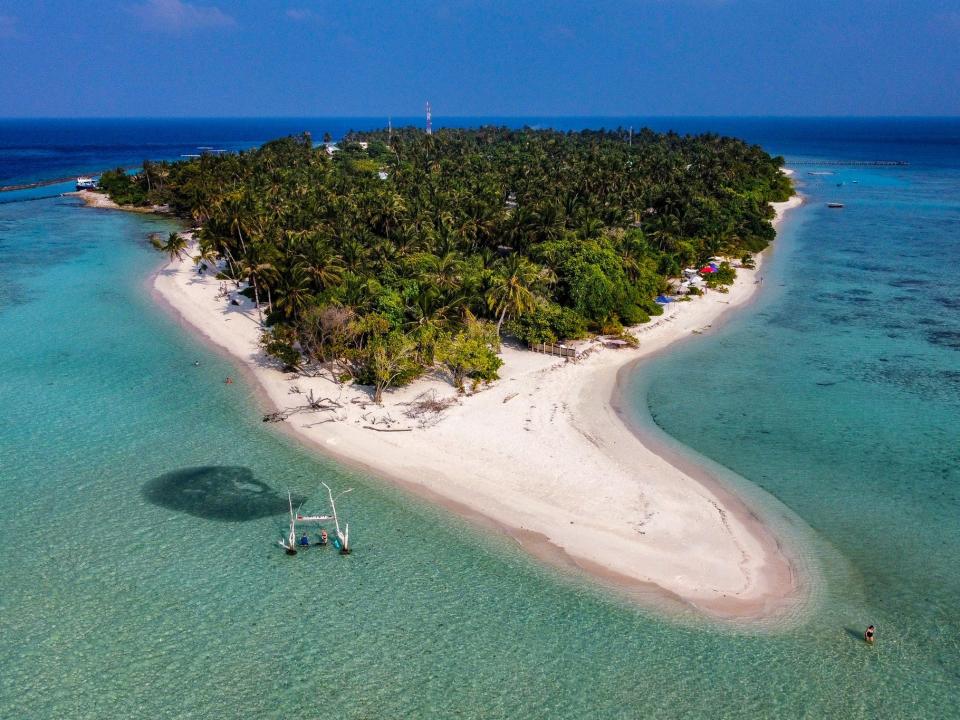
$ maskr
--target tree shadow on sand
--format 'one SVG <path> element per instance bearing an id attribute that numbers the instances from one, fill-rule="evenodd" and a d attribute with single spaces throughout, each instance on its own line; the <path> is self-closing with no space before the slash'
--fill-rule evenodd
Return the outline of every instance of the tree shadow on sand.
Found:
<path id="1" fill-rule="evenodd" d="M 155 505 L 210 520 L 229 522 L 242 522 L 288 513 L 288 499 L 254 477 L 253 472 L 248 468 L 240 466 L 202 466 L 185 468 L 169 472 L 152 479 L 144 484 L 141 491 L 146 500 Z M 295 507 L 303 501 L 302 497 L 294 496 L 293 501 Z"/>

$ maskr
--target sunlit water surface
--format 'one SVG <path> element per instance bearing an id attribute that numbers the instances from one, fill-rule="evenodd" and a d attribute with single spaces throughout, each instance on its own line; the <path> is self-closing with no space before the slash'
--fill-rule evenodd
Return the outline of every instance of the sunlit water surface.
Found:
<path id="1" fill-rule="evenodd" d="M 162 220 L 80 208 L 69 198 L 0 204 L 0 718 L 439 717 L 623 718 L 644 717 L 947 717 L 958 703 L 958 491 L 960 372 L 956 246 L 960 205 L 957 163 L 920 162 L 907 168 L 841 171 L 835 176 L 804 176 L 809 205 L 797 213 L 765 269 L 762 299 L 727 325 L 640 370 L 627 389 L 642 424 L 649 406 L 656 424 L 678 440 L 773 494 L 812 527 L 811 547 L 823 584 L 801 621 L 778 633 L 667 619 L 534 563 L 503 538 L 490 536 L 389 487 L 306 452 L 261 422 L 252 387 L 222 382 L 237 369 L 189 335 L 151 299 L 145 285 L 158 263 L 144 237 L 169 228 Z M 319 481 L 357 490 L 342 499 L 357 550 L 348 559 L 318 547 L 289 559 L 273 544 L 283 527 L 287 489 L 323 510 Z M 785 135 L 778 151 L 797 157 L 826 155 L 822 145 Z M 867 649 L 858 636 L 869 621 L 879 625 L 880 643 Z M 850 153 L 887 154 L 862 140 Z M 827 199 L 847 202 L 843 212 L 825 210 Z"/>

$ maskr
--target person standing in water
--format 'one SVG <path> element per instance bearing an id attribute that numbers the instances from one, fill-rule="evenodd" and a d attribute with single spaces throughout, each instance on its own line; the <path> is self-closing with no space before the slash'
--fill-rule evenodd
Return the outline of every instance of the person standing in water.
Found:
<path id="1" fill-rule="evenodd" d="M 865 631 L 864 635 L 864 639 L 866 643 L 871 645 L 874 644 L 875 636 L 875 629 L 874 625 L 870 625 Z"/>

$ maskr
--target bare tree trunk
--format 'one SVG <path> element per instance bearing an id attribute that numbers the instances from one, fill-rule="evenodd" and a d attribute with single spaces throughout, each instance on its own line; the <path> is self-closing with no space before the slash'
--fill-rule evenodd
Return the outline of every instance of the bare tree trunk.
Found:
<path id="1" fill-rule="evenodd" d="M 260 307 L 260 303 L 257 283 L 254 275 L 251 275 L 251 282 L 254 290 L 255 298 L 255 303 L 257 307 L 258 312 L 259 322 L 262 327 L 263 324 L 263 318 L 262 311 Z"/>
<path id="2" fill-rule="evenodd" d="M 507 306 L 505 305 L 501 313 L 497 323 L 497 335 L 499 339 L 501 332 L 501 328 L 505 318 L 507 310 Z"/>
<path id="3" fill-rule="evenodd" d="M 239 280 L 235 261 L 228 247 L 224 246 L 226 253 L 225 257 L 226 257 L 234 281 L 237 287 L 239 287 Z"/>
<path id="4" fill-rule="evenodd" d="M 246 249 L 245 244 L 242 233 L 238 223 L 237 229 L 238 235 L 241 245 L 241 247 L 244 253 L 246 253 Z"/>

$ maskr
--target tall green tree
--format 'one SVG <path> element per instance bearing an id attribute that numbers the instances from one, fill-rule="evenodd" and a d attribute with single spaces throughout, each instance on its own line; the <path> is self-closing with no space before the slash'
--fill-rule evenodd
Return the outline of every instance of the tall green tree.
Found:
<path id="1" fill-rule="evenodd" d="M 174 260 L 182 260 L 187 251 L 188 245 L 187 239 L 181 234 L 177 232 L 170 232 L 165 241 L 155 236 L 151 238 L 151 244 L 158 250 L 167 254 L 171 262 Z"/>
<path id="2" fill-rule="evenodd" d="M 518 254 L 511 254 L 499 264 L 492 277 L 492 283 L 486 294 L 487 305 L 497 316 L 496 330 L 499 337 L 504 320 L 508 317 L 518 317 L 536 306 L 536 289 L 546 278 L 545 270 Z"/>

